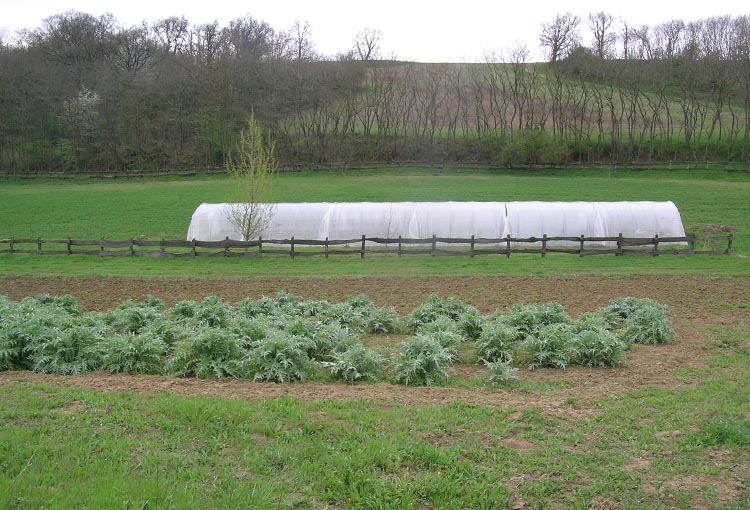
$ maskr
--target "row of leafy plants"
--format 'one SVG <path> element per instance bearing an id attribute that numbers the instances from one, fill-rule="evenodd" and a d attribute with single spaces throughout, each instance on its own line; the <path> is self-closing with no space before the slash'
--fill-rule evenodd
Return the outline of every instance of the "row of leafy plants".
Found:
<path id="1" fill-rule="evenodd" d="M 337 304 L 322 300 L 306 300 L 281 292 L 273 298 L 245 299 L 234 306 L 216 297 L 182 301 L 170 307 L 155 297 L 141 302 L 127 301 L 107 312 L 84 312 L 72 296 L 41 295 L 16 302 L 0 295 L 0 370 L 32 370 L 53 374 L 80 374 L 95 370 L 140 374 L 157 374 L 204 378 L 234 377 L 281 383 L 328 378 L 350 382 L 386 380 L 404 385 L 440 385 L 448 383 L 451 366 L 459 361 L 459 352 L 474 352 L 473 360 L 486 364 L 489 383 L 505 383 L 514 380 L 519 366 L 565 368 L 571 365 L 612 367 L 623 363 L 625 351 L 634 343 L 653 344 L 665 342 L 673 336 L 666 306 L 648 299 L 627 297 L 611 300 L 607 306 L 572 319 L 558 303 L 513 305 L 509 310 L 483 315 L 474 307 L 452 296 L 445 299 L 433 295 L 406 316 L 401 316 L 392 308 L 379 308 L 363 294 Z M 363 337 L 399 333 L 409 336 L 396 349 L 368 347 Z"/>

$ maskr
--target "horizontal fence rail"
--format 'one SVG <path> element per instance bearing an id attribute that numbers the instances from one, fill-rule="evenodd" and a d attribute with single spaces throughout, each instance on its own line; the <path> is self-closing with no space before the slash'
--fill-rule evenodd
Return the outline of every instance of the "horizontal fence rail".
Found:
<path id="1" fill-rule="evenodd" d="M 157 241 L 137 239 L 117 241 L 102 239 L 97 240 L 51 239 L 0 239 L 0 254 L 77 255 L 90 255 L 102 257 L 133 256 L 161 258 L 198 257 L 261 257 L 265 255 L 282 255 L 292 257 L 342 255 L 359 255 L 362 259 L 367 254 L 378 254 L 448 256 L 465 256 L 527 254 L 563 253 L 583 256 L 613 254 L 617 256 L 632 255 L 644 255 L 648 256 L 701 254 L 730 255 L 733 236 L 728 234 L 717 236 L 651 237 L 631 238 L 620 235 L 616 237 L 571 237 L 549 236 L 522 238 L 505 237 L 497 238 L 446 238 L 434 236 L 427 238 L 386 238 L 362 236 L 358 238 L 338 240 L 272 239 L 245 241 L 227 239 L 220 241 L 178 240 L 163 240 Z"/>

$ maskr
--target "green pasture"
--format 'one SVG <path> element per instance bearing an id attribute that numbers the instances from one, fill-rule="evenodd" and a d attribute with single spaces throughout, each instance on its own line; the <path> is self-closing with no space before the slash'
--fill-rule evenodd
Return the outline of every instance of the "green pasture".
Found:
<path id="1" fill-rule="evenodd" d="M 566 399 L 559 415 L 531 406 L 520 408 L 504 405 L 500 394 L 497 408 L 460 403 L 431 406 L 382 405 L 364 400 L 305 402 L 290 398 L 256 401 L 160 393 L 151 395 L 67 388 L 24 381 L 23 374 L 0 386 L 0 508 L 28 509 L 115 508 L 127 509 L 218 508 L 297 509 L 347 508 L 368 509 L 454 508 L 693 509 L 740 510 L 750 508 L 747 402 L 750 398 L 747 365 L 750 360 L 747 337 L 739 331 L 724 327 L 711 332 L 710 352 L 706 367 L 678 371 L 672 388 L 645 388 L 612 397 Z M 539 397 L 556 392 L 553 382 L 532 390 Z"/>
<path id="2" fill-rule="evenodd" d="M 260 260 L 189 260 L 98 259 L 76 256 L 0 256 L 0 272 L 24 274 L 55 273 L 65 274 L 172 275 L 353 275 L 382 274 L 425 276 L 436 274 L 482 274 L 503 272 L 508 274 L 609 273 L 750 274 L 746 257 L 750 254 L 750 245 L 745 238 L 750 229 L 750 174 L 712 170 L 621 170 L 609 169 L 522 171 L 429 168 L 281 173 L 277 176 L 273 189 L 274 202 L 331 201 L 502 201 L 527 200 L 568 201 L 671 200 L 679 207 L 686 230 L 709 224 L 728 224 L 736 229 L 732 256 L 638 257 L 513 256 L 510 260 L 496 256 L 450 258 L 371 256 L 363 260 L 347 257 L 291 259 L 271 256 Z M 59 238 L 119 240 L 142 236 L 152 239 L 184 239 L 192 213 L 200 203 L 232 201 L 230 181 L 222 176 L 185 178 L 96 180 L 90 179 L 7 181 L 0 183 L 0 238 Z"/>

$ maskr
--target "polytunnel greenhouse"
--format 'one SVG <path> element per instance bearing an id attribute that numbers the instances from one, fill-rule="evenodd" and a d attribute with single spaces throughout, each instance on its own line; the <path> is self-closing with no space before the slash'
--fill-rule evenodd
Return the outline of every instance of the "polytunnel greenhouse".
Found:
<path id="1" fill-rule="evenodd" d="M 356 239 L 362 236 L 384 238 L 424 239 L 434 235 L 447 238 L 497 238 L 509 236 L 513 238 L 541 237 L 545 234 L 550 237 L 615 237 L 621 234 L 625 237 L 684 237 L 685 233 L 678 209 L 672 202 L 443 202 L 279 203 L 273 205 L 270 225 L 262 233 L 263 239 Z M 227 238 L 241 241 L 242 236 L 229 219 L 230 203 L 203 203 L 194 211 L 187 234 L 187 240 L 218 241 Z"/>

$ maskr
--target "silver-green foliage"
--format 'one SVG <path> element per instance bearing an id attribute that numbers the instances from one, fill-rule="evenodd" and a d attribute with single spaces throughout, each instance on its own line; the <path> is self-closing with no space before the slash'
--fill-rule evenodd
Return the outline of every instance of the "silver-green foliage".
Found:
<path id="1" fill-rule="evenodd" d="M 396 384 L 415 385 L 423 385 L 432 386 L 445 384 L 448 379 L 448 370 L 451 366 L 453 355 L 436 340 L 428 336 L 418 335 L 400 344 L 400 351 L 395 357 L 393 363 L 393 377 Z"/>
<path id="2" fill-rule="evenodd" d="M 574 329 L 569 324 L 563 323 L 554 323 L 543 326 L 527 336 L 523 343 L 524 347 L 528 350 L 531 358 L 529 365 L 529 369 L 534 369 L 540 367 L 552 367 L 560 369 L 565 369 L 571 363 L 571 347 L 575 333 Z"/>
<path id="3" fill-rule="evenodd" d="M 313 364 L 306 352 L 306 342 L 304 338 L 286 335 L 280 332 L 276 332 L 259 341 L 255 348 L 249 352 L 244 362 L 246 373 L 256 381 L 267 381 L 281 383 L 305 380 L 312 372 Z"/>
<path id="4" fill-rule="evenodd" d="M 667 306 L 646 298 L 625 297 L 610 301 L 607 310 L 611 313 L 616 313 L 621 317 L 623 322 L 620 336 L 626 343 L 659 344 L 673 339 L 674 333 L 669 320 Z"/>
<path id="5" fill-rule="evenodd" d="M 458 330 L 467 341 L 477 340 L 481 335 L 485 321 L 485 319 L 480 315 L 476 308 L 472 307 L 461 313 L 458 317 L 457 322 Z"/>
<path id="6" fill-rule="evenodd" d="M 237 337 L 228 331 L 215 328 L 204 327 L 197 330 L 188 337 L 175 344 L 173 351 L 166 364 L 165 371 L 171 375 L 184 376 L 192 376 L 200 378 L 243 377 L 243 360 L 247 353 L 241 346 Z"/>
<path id="7" fill-rule="evenodd" d="M 534 303 L 513 305 L 504 317 L 504 320 L 510 325 L 517 328 L 522 337 L 534 334 L 547 325 L 562 324 L 569 322 L 570 318 L 559 303 L 549 302 L 549 303 L 539 304 Z"/>
<path id="8" fill-rule="evenodd" d="M 374 308 L 369 310 L 365 320 L 365 331 L 369 333 L 378 333 L 382 334 L 395 333 L 400 330 L 400 318 L 394 308 Z"/>
<path id="9" fill-rule="evenodd" d="M 101 344 L 103 362 L 101 368 L 117 373 L 158 374 L 162 372 L 165 353 L 167 352 L 168 346 L 160 337 L 154 334 L 136 334 L 128 333 L 108 337 Z"/>
<path id="10" fill-rule="evenodd" d="M 487 368 L 487 381 L 493 384 L 508 384 L 517 378 L 517 369 L 513 367 L 510 361 L 497 360 L 492 362 L 485 360 L 484 363 Z"/>
<path id="11" fill-rule="evenodd" d="M 336 379 L 340 379 L 350 383 L 367 380 L 372 381 L 378 379 L 383 370 L 385 359 L 381 354 L 376 351 L 366 348 L 360 343 L 356 343 L 343 352 L 334 353 L 333 361 L 330 367 L 332 376 Z"/>
<path id="12" fill-rule="evenodd" d="M 41 372 L 60 375 L 81 374 L 97 369 L 101 366 L 101 359 L 99 345 L 103 338 L 100 331 L 96 328 L 79 324 L 67 323 L 60 328 L 55 328 L 42 338 L 32 343 L 29 347 L 30 355 L 34 370 Z"/>
<path id="13" fill-rule="evenodd" d="M 587 329 L 576 333 L 572 338 L 568 347 L 571 352 L 571 358 L 573 363 L 579 365 L 584 365 L 592 367 L 599 366 L 620 366 L 623 362 L 623 357 L 626 345 L 618 336 L 605 329 L 599 328 Z"/>
<path id="14" fill-rule="evenodd" d="M 492 363 L 498 361 L 508 363 L 512 362 L 513 358 L 514 350 L 517 346 L 517 341 L 520 335 L 518 328 L 507 323 L 501 320 L 495 320 L 485 324 L 475 344 L 475 348 L 479 358 Z"/>

